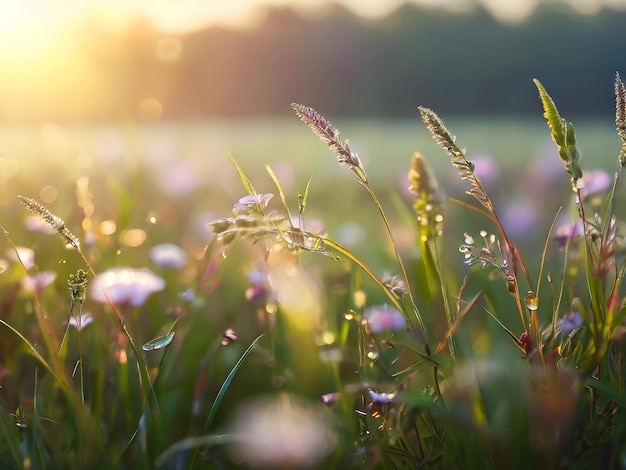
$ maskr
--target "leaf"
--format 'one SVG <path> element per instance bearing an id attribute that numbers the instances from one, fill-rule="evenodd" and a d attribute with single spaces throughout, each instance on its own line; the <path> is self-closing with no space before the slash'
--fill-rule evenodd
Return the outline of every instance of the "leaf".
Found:
<path id="1" fill-rule="evenodd" d="M 582 177 L 582 170 L 579 163 L 580 153 L 576 146 L 575 134 L 573 124 L 564 120 L 559 113 L 554 102 L 538 79 L 533 79 L 538 90 L 544 111 L 544 116 L 547 120 L 548 125 L 551 130 L 552 138 L 557 145 L 560 158 L 565 162 L 565 168 L 575 181 Z"/>
<path id="2" fill-rule="evenodd" d="M 279 180 L 269 165 L 265 165 L 266 170 L 273 181 L 278 190 L 280 198 L 282 202 L 284 208 L 289 217 L 290 222 L 292 219 L 287 202 L 286 197 L 283 190 Z"/>
<path id="3" fill-rule="evenodd" d="M 305 187 L 303 192 L 298 194 L 298 206 L 299 214 L 302 215 L 305 211 L 308 197 L 309 189 L 312 180 L 312 176 L 311 176 L 308 181 Z"/>
<path id="4" fill-rule="evenodd" d="M 554 102 L 541 83 L 537 79 L 533 79 L 533 81 L 537 87 L 544 111 L 544 117 L 547 119 L 548 125 L 551 130 L 553 139 L 559 147 L 565 145 L 565 122 L 559 113 Z"/>
<path id="5" fill-rule="evenodd" d="M 144 344 L 141 348 L 145 351 L 149 351 L 161 349 L 169 345 L 174 338 L 175 332 L 171 330 L 171 332 L 164 336 L 160 336 Z"/>
<path id="6" fill-rule="evenodd" d="M 228 157 L 230 161 L 233 165 L 238 173 L 243 185 L 245 191 L 250 195 L 255 195 L 257 194 L 250 180 L 245 173 L 241 167 L 230 153 Z"/>

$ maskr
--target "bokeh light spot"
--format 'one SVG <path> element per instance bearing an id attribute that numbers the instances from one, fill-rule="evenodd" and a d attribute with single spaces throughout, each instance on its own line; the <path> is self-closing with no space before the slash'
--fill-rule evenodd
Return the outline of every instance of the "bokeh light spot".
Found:
<path id="1" fill-rule="evenodd" d="M 129 247 L 136 247 L 140 246 L 144 243 L 147 238 L 147 234 L 144 230 L 140 229 L 131 229 L 122 233 L 120 239 L 121 243 Z"/>
<path id="2" fill-rule="evenodd" d="M 51 185 L 45 185 L 40 191 L 40 198 L 43 202 L 48 204 L 54 202 L 58 196 L 58 192 L 57 188 Z"/>
<path id="3" fill-rule="evenodd" d="M 115 233 L 117 229 L 117 227 L 116 223 L 112 220 L 105 220 L 100 223 L 99 227 L 99 231 L 104 235 L 111 235 Z"/>

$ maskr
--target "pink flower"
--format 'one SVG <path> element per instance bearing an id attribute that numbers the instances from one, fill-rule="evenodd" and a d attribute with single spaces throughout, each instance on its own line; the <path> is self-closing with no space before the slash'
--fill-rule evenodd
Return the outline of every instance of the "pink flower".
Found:
<path id="1" fill-rule="evenodd" d="M 91 284 L 91 297 L 95 300 L 102 303 L 109 303 L 104 291 L 115 305 L 127 305 L 136 307 L 144 304 L 152 293 L 163 290 L 165 286 L 165 281 L 147 268 L 138 269 L 125 267 L 117 267 L 105 271 L 97 275 Z"/>
<path id="2" fill-rule="evenodd" d="M 573 222 L 569 222 L 559 226 L 556 228 L 554 233 L 553 238 L 560 246 L 565 246 L 568 241 L 573 240 L 583 234 L 583 225 L 581 220 Z"/>
<path id="3" fill-rule="evenodd" d="M 592 195 L 604 192 L 612 185 L 613 179 L 610 174 L 602 170 L 588 170 L 583 172 L 582 180 L 584 184 L 581 189 L 583 200 Z"/>
<path id="4" fill-rule="evenodd" d="M 406 321 L 402 313 L 395 309 L 385 305 L 368 308 L 365 312 L 365 317 L 372 333 L 378 333 L 388 331 L 394 331 L 406 329 Z"/>

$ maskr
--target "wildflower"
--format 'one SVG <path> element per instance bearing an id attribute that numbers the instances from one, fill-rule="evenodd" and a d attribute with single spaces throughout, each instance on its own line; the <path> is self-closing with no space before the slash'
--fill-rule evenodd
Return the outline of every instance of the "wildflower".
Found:
<path id="1" fill-rule="evenodd" d="M 226 346 L 237 340 L 238 338 L 235 332 L 232 328 L 227 328 L 223 333 L 221 344 L 224 346 Z"/>
<path id="2" fill-rule="evenodd" d="M 334 407 L 338 402 L 341 395 L 337 392 L 330 392 L 332 393 L 327 393 L 322 395 L 320 398 L 323 404 L 329 407 L 330 408 Z"/>
<path id="3" fill-rule="evenodd" d="M 388 331 L 393 331 L 404 330 L 406 327 L 406 321 L 402 313 L 395 309 L 385 305 L 383 306 L 371 307 L 366 310 L 365 315 L 366 320 L 372 333 L 378 333 Z"/>
<path id="4" fill-rule="evenodd" d="M 264 210 L 274 195 L 270 193 L 266 194 L 257 194 L 245 196 L 239 199 L 239 201 L 233 205 L 233 213 L 235 216 L 240 215 L 254 215 L 252 214 L 262 215 Z"/>
<path id="5" fill-rule="evenodd" d="M 71 316 L 68 323 L 69 325 L 78 330 L 82 330 L 83 329 L 93 322 L 93 318 L 90 314 L 86 313 L 78 316 L 74 315 Z"/>
<path id="6" fill-rule="evenodd" d="M 368 389 L 368 394 L 372 400 L 368 407 L 371 412 L 372 417 L 376 419 L 387 413 L 394 397 L 396 394 L 378 393 Z"/>
<path id="7" fill-rule="evenodd" d="M 581 314 L 578 312 L 574 311 L 565 315 L 560 319 L 559 324 L 560 329 L 563 334 L 567 334 L 574 330 L 578 328 L 583 324 L 583 320 Z"/>
<path id="8" fill-rule="evenodd" d="M 245 292 L 245 296 L 246 300 L 254 302 L 266 302 L 274 296 L 268 278 L 267 273 L 261 269 L 257 268 L 254 268 L 249 271 L 247 275 L 250 285 Z"/>
<path id="9" fill-rule="evenodd" d="M 11 250 L 7 251 L 7 257 L 12 261 L 16 262 L 21 261 L 21 262 L 26 270 L 32 269 L 35 265 L 35 260 L 34 262 L 35 255 L 34 251 L 30 248 L 18 246 L 15 250 Z"/>
<path id="10" fill-rule="evenodd" d="M 232 454 L 252 467 L 275 468 L 317 468 L 320 461 L 333 450 L 337 442 L 337 438 L 325 414 L 321 404 L 313 405 L 294 396 L 283 394 L 276 398 L 258 398 L 245 404 L 238 409 L 232 422 L 230 433 L 235 437 L 236 443 Z"/>
<path id="11" fill-rule="evenodd" d="M 110 301 L 117 305 L 127 305 L 134 307 L 143 305 L 152 293 L 163 290 L 165 286 L 165 281 L 146 268 L 138 269 L 123 267 L 117 267 L 105 271 L 97 275 L 93 281 L 91 287 L 91 296 L 97 301 L 103 303 L 109 302 L 104 292 L 108 295 Z"/>
<path id="12" fill-rule="evenodd" d="M 29 275 L 23 278 L 22 285 L 25 290 L 39 292 L 45 288 L 53 283 L 57 276 L 56 272 L 50 271 L 42 271 L 35 274 Z"/>
<path id="13" fill-rule="evenodd" d="M 183 267 L 187 264 L 187 254 L 183 249 L 176 245 L 169 243 L 153 246 L 149 252 L 149 256 L 152 261 L 159 266 L 174 269 L 179 269 Z"/>
<path id="14" fill-rule="evenodd" d="M 608 172 L 601 170 L 587 170 L 583 172 L 581 191 L 583 201 L 590 196 L 604 192 L 612 185 L 613 179 Z"/>
<path id="15" fill-rule="evenodd" d="M 499 164 L 493 157 L 485 155 L 476 156 L 471 158 L 475 166 L 475 175 L 481 180 L 484 185 L 488 187 L 496 185 L 501 179 L 501 170 Z"/>
<path id="16" fill-rule="evenodd" d="M 391 291 L 395 294 L 399 296 L 404 295 L 408 295 L 409 293 L 408 289 L 405 282 L 398 276 L 395 276 L 385 272 L 381 278 L 382 283 Z"/>
<path id="17" fill-rule="evenodd" d="M 78 239 L 66 226 L 62 219 L 51 212 L 32 198 L 25 197 L 20 195 L 18 198 L 21 204 L 25 206 L 31 212 L 39 216 L 48 224 L 53 228 L 55 232 L 61 239 L 65 241 L 67 245 L 78 249 L 80 244 Z"/>
<path id="18" fill-rule="evenodd" d="M 191 288 L 189 288 L 184 291 L 180 293 L 179 294 L 179 298 L 187 302 L 192 302 L 195 298 L 195 291 Z"/>
<path id="19" fill-rule="evenodd" d="M 568 242 L 573 240 L 577 238 L 583 234 L 583 224 L 581 220 L 566 223 L 559 226 L 555 229 L 554 234 L 552 238 L 561 246 L 565 246 Z"/>
<path id="20" fill-rule="evenodd" d="M 508 234 L 512 236 L 526 236 L 538 223 L 540 215 L 537 210 L 533 208 L 529 201 L 525 201 L 519 198 L 516 202 L 510 203 L 505 207 L 501 221 L 502 225 Z"/>

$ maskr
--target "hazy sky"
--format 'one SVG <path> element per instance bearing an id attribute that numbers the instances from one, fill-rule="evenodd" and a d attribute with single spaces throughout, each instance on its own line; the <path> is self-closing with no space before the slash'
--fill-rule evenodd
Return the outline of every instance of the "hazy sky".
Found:
<path id="1" fill-rule="evenodd" d="M 66 23 L 87 14 L 98 14 L 113 27 L 124 24 L 131 15 L 139 15 L 147 18 L 157 26 L 171 32 L 182 32 L 203 27 L 212 23 L 244 24 L 254 19 L 254 11 L 260 6 L 269 4 L 294 6 L 314 11 L 321 6 L 332 2 L 341 3 L 362 15 L 375 16 L 389 12 L 403 2 L 403 0 L 0 0 L 0 37 L 15 34 L 22 36 L 39 31 L 44 32 L 53 26 Z M 580 10 L 591 12 L 603 5 L 624 7 L 626 0 L 410 0 L 416 3 L 459 9 L 464 9 L 479 1 L 499 17 L 512 20 L 525 17 L 539 2 L 569 2 Z"/>

